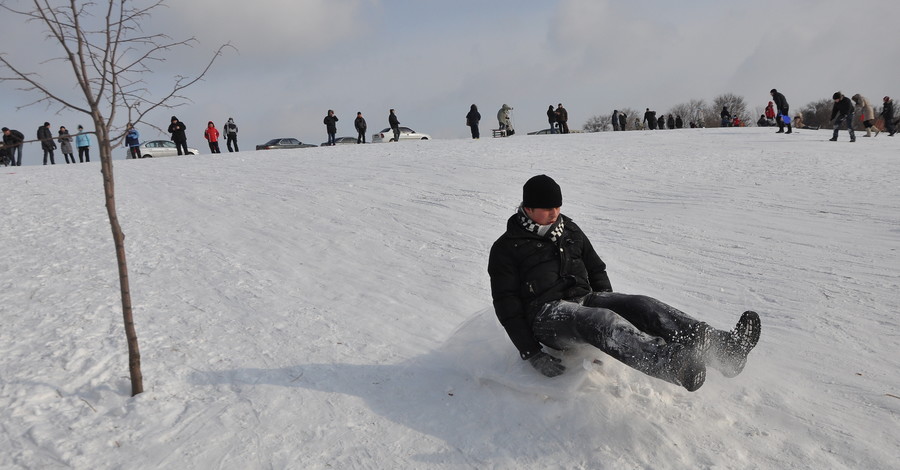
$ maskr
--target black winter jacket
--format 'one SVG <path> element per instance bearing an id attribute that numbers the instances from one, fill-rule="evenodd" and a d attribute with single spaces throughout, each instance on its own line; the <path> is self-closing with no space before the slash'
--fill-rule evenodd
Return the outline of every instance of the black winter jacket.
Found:
<path id="1" fill-rule="evenodd" d="M 848 97 L 844 96 L 841 100 L 834 104 L 831 116 L 831 120 L 834 121 L 836 117 L 840 115 L 842 117 L 846 116 L 853 112 L 854 108 L 854 104 L 852 102 Z"/>
<path id="2" fill-rule="evenodd" d="M 390 113 L 389 116 L 389 124 L 392 129 L 394 129 L 398 128 L 400 123 L 398 119 L 394 113 Z"/>
<path id="3" fill-rule="evenodd" d="M 336 127 L 336 123 L 339 119 L 334 115 L 327 115 L 323 120 L 323 122 L 326 126 L 327 133 L 331 134 L 335 134 L 337 131 Z"/>
<path id="4" fill-rule="evenodd" d="M 784 115 L 788 115 L 789 111 L 789 105 L 786 99 L 782 93 L 776 91 L 772 96 L 775 106 L 779 114 Z"/>
<path id="5" fill-rule="evenodd" d="M 894 116 L 893 107 L 893 100 L 888 100 L 890 101 L 884 102 L 883 109 L 881 114 L 884 119 L 886 123 L 892 121 Z"/>
<path id="6" fill-rule="evenodd" d="M 3 143 L 8 147 L 12 147 L 20 145 L 24 142 L 24 135 L 20 132 L 16 130 L 11 130 L 9 135 L 3 133 Z"/>
<path id="7" fill-rule="evenodd" d="M 365 133 L 367 129 L 367 124 L 365 120 L 362 116 L 358 116 L 355 120 L 354 123 L 356 130 L 360 133 Z"/>
<path id="8" fill-rule="evenodd" d="M 186 133 L 185 135 L 186 126 L 183 122 L 179 121 L 169 124 L 168 131 L 171 135 L 171 140 L 174 142 L 186 142 Z"/>
<path id="9" fill-rule="evenodd" d="M 517 214 L 508 219 L 507 230 L 492 246 L 488 266 L 494 307 L 497 317 L 524 360 L 541 351 L 541 346 L 532 333 L 532 322 L 545 303 L 562 299 L 576 299 L 594 291 L 607 292 L 612 291 L 604 262 L 598 256 L 587 237 L 572 220 L 561 214 L 565 229 L 557 242 L 525 230 L 517 219 Z"/>
<path id="10" fill-rule="evenodd" d="M 44 150 L 51 150 L 56 149 L 56 145 L 53 140 L 53 136 L 51 130 L 46 126 L 42 126 L 37 129 L 37 139 L 41 140 L 41 145 Z"/>
<path id="11" fill-rule="evenodd" d="M 467 126 L 478 126 L 481 119 L 480 113 L 476 110 L 471 110 L 467 113 L 466 118 Z"/>

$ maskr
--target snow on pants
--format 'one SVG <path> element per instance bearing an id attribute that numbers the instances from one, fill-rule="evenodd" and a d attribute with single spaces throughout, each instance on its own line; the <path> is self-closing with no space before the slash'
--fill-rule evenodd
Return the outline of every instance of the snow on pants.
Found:
<path id="1" fill-rule="evenodd" d="M 651 297 L 616 293 L 603 293 L 595 292 L 574 301 L 559 300 L 547 303 L 535 319 L 532 328 L 537 340 L 554 349 L 563 350 L 574 344 L 589 344 L 629 366 L 651 376 L 669 380 L 665 366 L 674 350 L 680 333 L 687 333 L 698 321 L 677 309 Z"/>

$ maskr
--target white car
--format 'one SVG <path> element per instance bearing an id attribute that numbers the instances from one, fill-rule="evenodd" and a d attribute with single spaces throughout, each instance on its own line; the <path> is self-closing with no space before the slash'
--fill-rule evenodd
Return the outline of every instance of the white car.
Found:
<path id="1" fill-rule="evenodd" d="M 166 140 L 154 140 L 152 141 L 146 141 L 139 146 L 140 154 L 139 152 L 140 158 L 165 157 L 178 155 L 178 150 L 174 142 Z M 188 148 L 188 155 L 198 155 L 200 152 L 196 149 L 192 148 Z M 130 148 L 128 150 L 127 158 L 131 158 Z"/>
<path id="2" fill-rule="evenodd" d="M 399 140 L 427 140 L 431 139 L 431 136 L 427 134 L 417 132 L 407 127 L 399 126 L 400 133 Z M 380 132 L 372 135 L 372 142 L 374 143 L 388 141 L 394 141 L 393 129 L 387 127 Z"/>

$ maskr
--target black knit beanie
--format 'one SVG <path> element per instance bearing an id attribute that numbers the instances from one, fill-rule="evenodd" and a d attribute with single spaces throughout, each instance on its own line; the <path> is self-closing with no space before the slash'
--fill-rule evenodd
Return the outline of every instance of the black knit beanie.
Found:
<path id="1" fill-rule="evenodd" d="M 561 207 L 562 201 L 561 188 L 553 179 L 545 175 L 538 175 L 529 179 L 523 187 L 523 206 L 529 208 L 543 208 L 547 209 Z"/>
<path id="2" fill-rule="evenodd" d="M 843 96 L 841 92 L 835 92 L 833 95 L 833 100 L 841 99 Z"/>

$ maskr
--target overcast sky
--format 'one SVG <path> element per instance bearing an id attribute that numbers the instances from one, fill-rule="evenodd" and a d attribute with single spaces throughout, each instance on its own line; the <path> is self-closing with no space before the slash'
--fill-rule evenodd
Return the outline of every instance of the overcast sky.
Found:
<path id="1" fill-rule="evenodd" d="M 894 0 L 833 1 L 829 0 L 765 0 L 740 2 L 716 0 L 649 1 L 631 0 L 406 1 L 396 0 L 257 0 L 249 2 L 174 0 L 143 23 L 145 32 L 164 32 L 177 39 L 198 38 L 195 47 L 176 50 L 146 82 L 162 93 L 175 74 L 196 75 L 219 45 L 228 42 L 237 48 L 220 57 L 205 80 L 186 92 L 192 101 L 179 109 L 155 113 L 149 118 L 164 128 L 173 113 L 188 125 L 189 145 L 207 151 L 201 132 L 210 119 L 220 127 L 229 116 L 241 126 L 240 142 L 245 150 L 272 137 L 294 137 L 317 144 L 327 140 L 322 118 L 333 108 L 339 118 L 338 135 L 355 135 L 352 122 L 358 110 L 368 119 L 370 135 L 387 125 L 388 108 L 396 108 L 400 123 L 439 138 L 465 138 L 468 134 L 464 117 L 473 102 L 483 115 L 482 132 L 496 126 L 495 114 L 504 102 L 513 107 L 513 124 L 520 133 L 545 128 L 547 105 L 563 103 L 569 112 L 571 128 L 580 128 L 589 117 L 625 107 L 641 110 L 648 107 L 664 114 L 672 106 L 694 98 L 710 101 L 718 94 L 730 92 L 744 96 L 750 109 L 765 107 L 772 87 L 784 92 L 794 112 L 808 102 L 830 97 L 833 92 L 862 93 L 878 105 L 884 95 L 900 95 L 900 49 L 897 45 L 899 3 Z M 41 106 L 15 110 L 33 99 L 8 83 L 0 84 L 3 126 L 19 129 L 30 139 L 46 119 L 56 128 L 90 122 L 86 116 Z M 3 51 L 23 67 L 59 55 L 53 43 L 40 38 L 38 26 L 5 14 L 0 19 L 5 36 Z M 42 71 L 46 79 L 71 91 L 71 70 L 63 63 L 52 64 L 59 72 Z M 144 140 L 161 137 L 155 130 L 142 129 Z"/>

